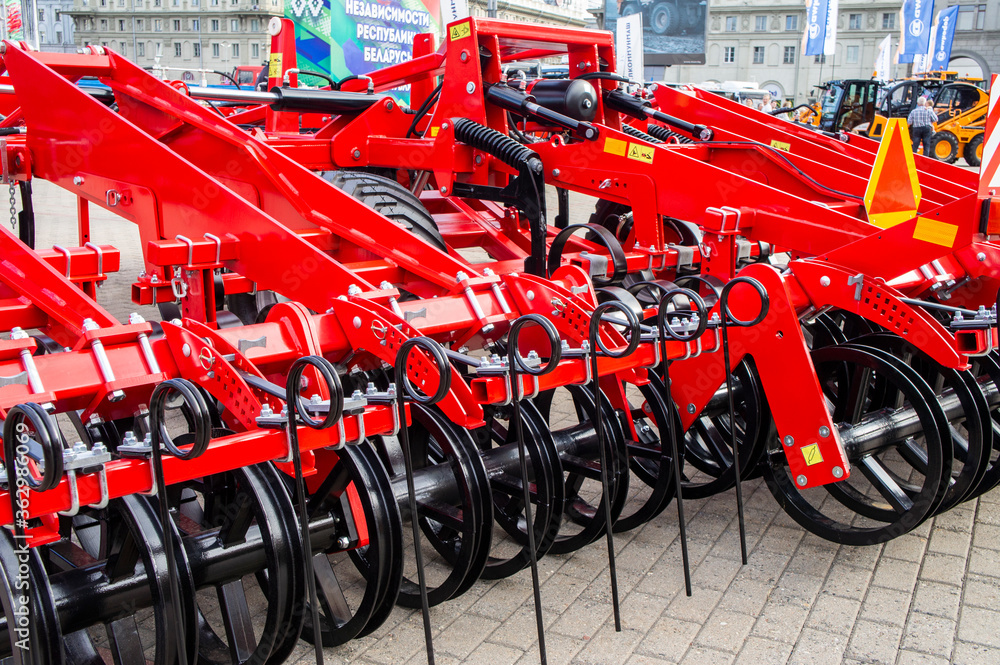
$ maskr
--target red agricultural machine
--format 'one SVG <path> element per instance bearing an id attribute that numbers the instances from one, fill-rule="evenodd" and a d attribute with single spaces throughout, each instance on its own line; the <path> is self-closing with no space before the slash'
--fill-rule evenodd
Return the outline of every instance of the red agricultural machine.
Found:
<path id="1" fill-rule="evenodd" d="M 298 88 L 291 26 L 272 23 L 272 54 L 283 54 L 265 92 L 166 84 L 113 52 L 94 47 L 73 55 L 39 53 L 5 42 L 0 58 L 18 109 L 0 123 L 4 182 L 21 189 L 20 237 L 2 228 L 0 378 L 6 490 L 0 504 L 0 595 L 6 621 L 0 653 L 18 663 L 282 663 L 302 637 L 321 650 L 377 630 L 396 604 L 422 608 L 430 647 L 429 607 L 466 592 L 476 582 L 532 570 L 542 659 L 545 654 L 536 561 L 606 540 L 618 622 L 613 534 L 655 519 L 675 498 L 684 542 L 683 502 L 734 489 L 743 533 L 741 480 L 762 475 L 778 502 L 800 525 L 832 541 L 856 545 L 883 542 L 1000 483 L 1000 368 L 995 354 L 1000 212 L 972 174 L 910 154 L 904 125 L 892 125 L 882 142 L 810 131 L 702 92 L 653 85 L 626 93 L 608 33 L 468 19 L 451 24 L 440 50 L 422 34 L 411 61 L 321 89 Z M 90 243 L 90 206 L 98 206 L 137 225 L 145 268 L 131 288 L 134 303 L 159 306 L 163 321 L 118 320 L 97 302 L 98 286 L 120 263 L 119 249 Z M 80 247 L 33 250 L 29 183 L 46 180 L 78 197 Z M 566 55 L 570 80 L 506 81 L 503 63 Z M 597 201 L 587 223 L 569 223 L 584 195 Z M 558 212 L 550 224 L 545 186 L 555 186 Z M 386 93 L 409 84 L 410 107 Z M 86 75 L 104 87 L 76 85 Z"/>

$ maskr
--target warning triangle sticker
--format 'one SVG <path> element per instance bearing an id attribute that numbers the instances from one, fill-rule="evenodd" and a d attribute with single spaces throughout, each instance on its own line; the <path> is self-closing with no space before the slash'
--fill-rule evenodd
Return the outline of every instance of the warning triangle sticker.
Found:
<path id="1" fill-rule="evenodd" d="M 915 216 L 921 199 L 921 193 L 914 161 L 910 137 L 905 119 L 895 118 L 888 121 L 865 194 L 864 200 L 869 222 L 881 228 L 887 228 L 911 219 Z"/>

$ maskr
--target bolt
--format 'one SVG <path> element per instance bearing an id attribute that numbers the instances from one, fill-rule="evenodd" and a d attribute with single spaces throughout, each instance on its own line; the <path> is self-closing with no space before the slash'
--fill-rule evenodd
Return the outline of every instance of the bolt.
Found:
<path id="1" fill-rule="evenodd" d="M 687 410 L 689 414 L 693 414 L 696 413 L 696 408 L 694 404 L 690 402 L 687 406 Z"/>
<path id="2" fill-rule="evenodd" d="M 353 159 L 358 160 L 359 160 L 361 156 L 361 152 L 359 149 L 355 148 L 352 153 L 352 155 Z"/>
<path id="3" fill-rule="evenodd" d="M 274 414 L 271 407 L 268 403 L 264 403 L 261 408 L 260 417 L 269 418 L 273 416 Z"/>
<path id="4" fill-rule="evenodd" d="M 359 316 L 355 316 L 353 319 L 353 324 L 356 329 L 360 328 L 362 324 L 361 318 Z"/>
<path id="5" fill-rule="evenodd" d="M 593 103 L 591 99 L 588 98 L 583 100 L 582 105 L 585 109 L 588 109 L 592 107 Z"/>
<path id="6" fill-rule="evenodd" d="M 826 287 L 830 285 L 831 281 L 831 279 L 827 276 L 822 276 L 820 280 L 820 285 L 824 287 Z"/>
<path id="7" fill-rule="evenodd" d="M 836 466 L 832 468 L 832 473 L 835 478 L 842 478 L 844 475 L 844 470 L 840 466 Z"/>
<path id="8" fill-rule="evenodd" d="M 385 107 L 387 111 L 389 111 L 393 110 L 394 106 L 392 100 L 387 100 Z"/>
<path id="9" fill-rule="evenodd" d="M 80 186 L 84 184 L 84 178 L 81 176 L 75 176 L 73 180 L 73 184 L 77 186 Z"/>
<path id="10" fill-rule="evenodd" d="M 981 252 L 977 254 L 977 258 L 980 262 L 984 262 L 986 259 L 986 254 L 982 252 Z"/>
<path id="11" fill-rule="evenodd" d="M 439 191 L 440 191 L 441 194 L 446 194 L 447 192 L 448 191 L 446 186 L 441 186 Z"/>
<path id="12" fill-rule="evenodd" d="M 469 58 L 469 54 L 468 51 L 464 50 L 460 53 L 460 59 L 462 63 L 467 62 Z"/>
<path id="13" fill-rule="evenodd" d="M 552 172 L 552 176 L 555 177 L 559 177 L 561 172 L 560 171 L 559 169 L 553 169 Z"/>
<path id="14" fill-rule="evenodd" d="M 449 127 L 449 123 L 447 122 L 443 122 L 441 126 L 442 131 L 443 130 L 447 130 Z"/>
<path id="15" fill-rule="evenodd" d="M 819 435 L 824 438 L 829 436 L 830 432 L 829 428 L 825 426 L 821 426 L 819 429 Z"/>
<path id="16" fill-rule="evenodd" d="M 474 159 L 475 164 L 478 166 L 483 164 L 484 160 L 483 156 L 480 154 L 476 154 L 475 158 Z"/>
<path id="17" fill-rule="evenodd" d="M 535 295 L 533 291 L 532 290 L 528 290 L 526 294 L 527 299 L 530 301 L 534 300 Z"/>
<path id="18" fill-rule="evenodd" d="M 794 438 L 790 435 L 786 435 L 783 440 L 785 446 L 792 446 L 794 443 Z"/>
<path id="19" fill-rule="evenodd" d="M 122 444 L 128 446 L 137 445 L 138 441 L 133 431 L 126 431 L 123 439 Z"/>
<path id="20" fill-rule="evenodd" d="M 186 357 L 190 357 L 191 353 L 191 348 L 189 344 L 185 343 L 182 347 L 182 354 Z"/>
<path id="21" fill-rule="evenodd" d="M 801 486 L 805 486 L 807 482 L 807 478 L 803 475 L 798 475 L 796 479 L 796 481 L 797 485 Z"/>
<path id="22" fill-rule="evenodd" d="M 350 544 L 349 539 L 345 536 L 339 537 L 337 542 L 339 547 L 342 549 L 346 549 Z"/>
<path id="23" fill-rule="evenodd" d="M 476 87 L 475 83 L 471 81 L 467 83 L 466 90 L 468 94 L 471 94 L 475 92 L 476 88 Z"/>
<path id="24" fill-rule="evenodd" d="M 650 92 L 655 92 L 658 88 L 658 84 L 654 83 L 649 88 Z"/>
<path id="25" fill-rule="evenodd" d="M 350 284 L 348 288 L 348 295 L 352 296 L 356 296 L 361 294 L 362 292 L 361 288 L 354 284 Z"/>

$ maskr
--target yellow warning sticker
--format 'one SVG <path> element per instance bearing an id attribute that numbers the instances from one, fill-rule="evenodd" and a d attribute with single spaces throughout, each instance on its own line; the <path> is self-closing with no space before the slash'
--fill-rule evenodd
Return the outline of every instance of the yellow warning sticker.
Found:
<path id="1" fill-rule="evenodd" d="M 809 466 L 823 462 L 823 458 L 819 449 L 819 445 L 815 443 L 810 445 L 806 446 L 801 449 L 806 465 Z"/>
<path id="2" fill-rule="evenodd" d="M 654 157 L 654 147 L 651 145 L 644 145 L 636 143 L 630 143 L 627 158 L 647 163 L 652 165 Z"/>
<path id="3" fill-rule="evenodd" d="M 439 133 L 440 127 L 436 126 L 430 128 L 430 136 L 433 138 L 437 137 L 438 133 Z"/>
<path id="4" fill-rule="evenodd" d="M 465 22 L 450 27 L 449 32 L 450 41 L 453 41 L 471 36 L 471 28 L 470 21 L 465 21 Z"/>
<path id="5" fill-rule="evenodd" d="M 770 144 L 773 148 L 787 152 L 791 152 L 790 147 L 791 149 L 790 143 L 775 140 L 771 140 Z"/>
<path id="6" fill-rule="evenodd" d="M 921 217 L 918 217 L 913 236 L 914 239 L 921 240 L 949 248 L 953 247 L 957 234 L 958 226 Z"/>
<path id="7" fill-rule="evenodd" d="M 629 142 L 609 137 L 605 139 L 604 150 L 605 152 L 620 156 L 625 156 Z"/>
<path id="8" fill-rule="evenodd" d="M 282 53 L 272 53 L 270 56 L 268 74 L 269 78 L 280 78 L 282 75 Z"/>

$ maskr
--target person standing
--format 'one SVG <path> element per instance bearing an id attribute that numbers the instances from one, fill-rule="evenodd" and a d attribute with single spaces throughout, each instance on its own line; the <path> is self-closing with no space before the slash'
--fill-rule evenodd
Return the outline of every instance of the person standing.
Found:
<path id="1" fill-rule="evenodd" d="M 930 144 L 930 140 L 934 130 L 934 125 L 937 120 L 937 116 L 927 104 L 926 98 L 918 97 L 916 107 L 909 114 L 907 120 L 911 135 L 913 152 L 917 153 L 922 142 L 924 150 L 923 154 L 933 159 L 934 157 Z"/>
<path id="2" fill-rule="evenodd" d="M 758 105 L 757 109 L 765 113 L 769 113 L 774 110 L 774 106 L 772 102 L 770 93 L 765 92 L 763 96 L 761 104 Z"/>

